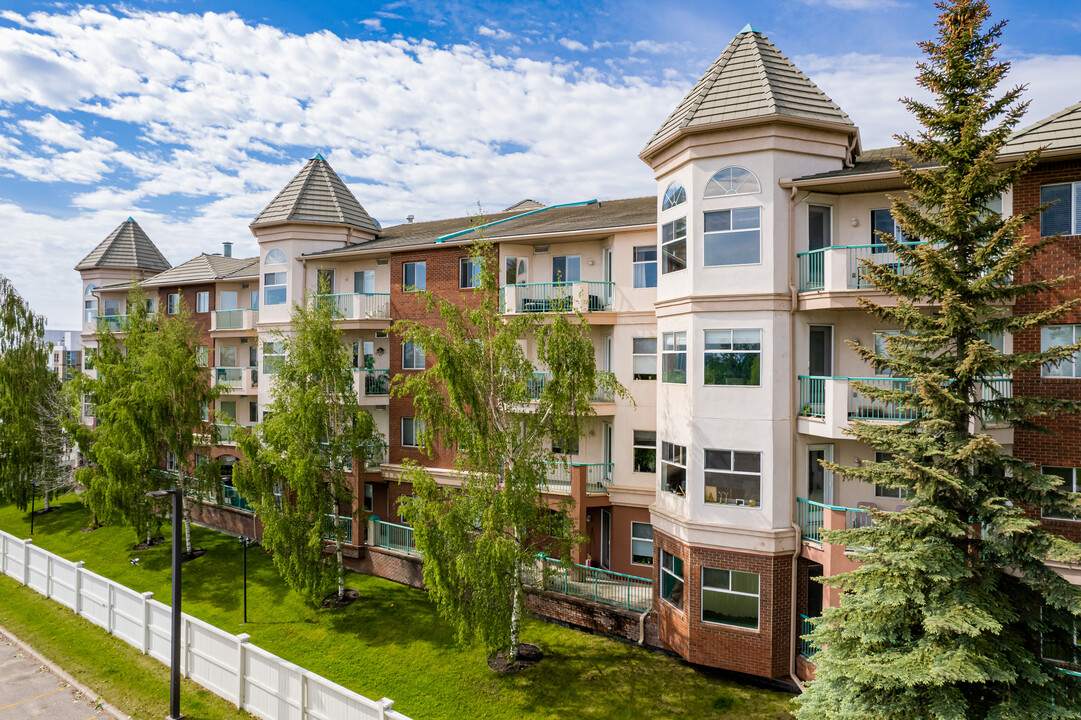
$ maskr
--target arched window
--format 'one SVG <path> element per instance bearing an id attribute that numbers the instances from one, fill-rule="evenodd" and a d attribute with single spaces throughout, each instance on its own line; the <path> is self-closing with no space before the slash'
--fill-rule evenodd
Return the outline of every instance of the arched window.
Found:
<path id="1" fill-rule="evenodd" d="M 755 175 L 745 168 L 735 166 L 731 166 L 722 169 L 715 174 L 706 185 L 704 198 L 710 198 L 746 194 L 755 194 L 761 191 L 760 184 Z"/>
<path id="2" fill-rule="evenodd" d="M 85 288 L 84 311 L 84 323 L 93 323 L 96 313 L 97 301 L 94 297 L 94 293 L 97 289 L 96 284 L 90 284 Z"/>
<path id="3" fill-rule="evenodd" d="M 665 192 L 662 204 L 662 210 L 667 210 L 685 202 L 686 200 L 686 193 L 682 183 L 675 181 L 670 184 Z"/>
<path id="4" fill-rule="evenodd" d="M 284 251 L 279 248 L 275 248 L 268 252 L 264 261 L 265 266 L 286 264 L 286 257 Z"/>

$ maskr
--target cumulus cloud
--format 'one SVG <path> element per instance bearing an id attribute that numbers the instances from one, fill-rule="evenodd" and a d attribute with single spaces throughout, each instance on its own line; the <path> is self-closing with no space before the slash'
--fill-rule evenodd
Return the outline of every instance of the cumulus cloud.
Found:
<path id="1" fill-rule="evenodd" d="M 498 40 L 507 40 L 513 38 L 512 34 L 502 29 L 489 27 L 482 25 L 477 28 L 477 33 L 482 36 L 492 38 Z"/>
<path id="2" fill-rule="evenodd" d="M 361 25 L 372 31 L 381 31 L 384 29 L 380 18 L 367 18 L 359 21 Z"/>
<path id="3" fill-rule="evenodd" d="M 559 44 L 568 50 L 577 51 L 587 51 L 589 48 L 581 42 L 573 39 L 563 37 L 558 39 Z"/>

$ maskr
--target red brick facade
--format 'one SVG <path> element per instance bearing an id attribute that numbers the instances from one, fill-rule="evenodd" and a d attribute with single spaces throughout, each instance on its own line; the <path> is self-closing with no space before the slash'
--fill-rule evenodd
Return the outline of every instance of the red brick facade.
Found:
<path id="1" fill-rule="evenodd" d="M 659 568 L 661 549 L 681 558 L 684 564 L 684 590 L 681 610 L 662 598 L 660 577 L 654 583 L 654 606 L 663 647 L 675 651 L 690 662 L 763 677 L 776 678 L 789 675 L 791 644 L 791 593 L 792 557 L 773 557 L 688 546 L 658 531 L 654 531 L 655 561 Z M 703 566 L 754 573 L 759 575 L 759 628 L 754 630 L 702 621 L 702 598 L 701 579 Z"/>

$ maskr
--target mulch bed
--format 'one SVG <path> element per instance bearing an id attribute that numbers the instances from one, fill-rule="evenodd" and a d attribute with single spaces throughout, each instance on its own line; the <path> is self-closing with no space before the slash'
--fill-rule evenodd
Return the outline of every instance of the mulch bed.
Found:
<path id="1" fill-rule="evenodd" d="M 185 552 L 181 554 L 181 562 L 187 562 L 198 558 L 206 554 L 207 550 L 204 548 L 196 548 L 190 553 Z"/>
<path id="2" fill-rule="evenodd" d="M 542 651 L 535 645 L 528 643 L 520 643 L 518 647 L 518 654 L 516 662 L 511 665 L 501 651 L 488 658 L 487 662 L 490 669 L 496 672 L 504 674 L 513 674 L 524 670 L 538 663 L 543 657 Z"/>
<path id="3" fill-rule="evenodd" d="M 356 601 L 359 597 L 359 591 L 355 589 L 351 589 L 347 588 L 344 592 L 344 596 L 339 597 L 337 591 L 332 593 L 323 599 L 321 606 L 324 609 L 337 609 L 346 607 Z"/>
<path id="4" fill-rule="evenodd" d="M 165 542 L 165 537 L 157 537 L 151 539 L 150 543 L 141 543 L 133 547 L 132 550 L 144 550 L 154 546 L 156 546 Z"/>

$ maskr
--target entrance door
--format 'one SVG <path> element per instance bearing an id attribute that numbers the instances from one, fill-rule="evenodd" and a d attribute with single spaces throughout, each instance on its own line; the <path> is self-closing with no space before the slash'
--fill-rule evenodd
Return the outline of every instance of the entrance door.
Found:
<path id="1" fill-rule="evenodd" d="M 606 482 L 611 482 L 612 465 L 613 447 L 613 427 L 611 423 L 605 422 L 602 425 L 602 460 L 604 465 L 602 474 Z"/>
<path id="2" fill-rule="evenodd" d="M 827 445 L 812 445 L 807 447 L 807 499 L 829 505 L 833 505 L 833 477 L 831 472 L 822 467 L 821 461 L 833 462 L 833 444 Z"/>
<path id="3" fill-rule="evenodd" d="M 833 327 L 812 325 L 809 329 L 809 375 L 813 377 L 832 377 L 833 336 Z"/>
<path id="4" fill-rule="evenodd" d="M 606 569 L 610 569 L 611 514 L 608 510 L 600 509 L 601 531 L 600 554 L 600 566 Z"/>

